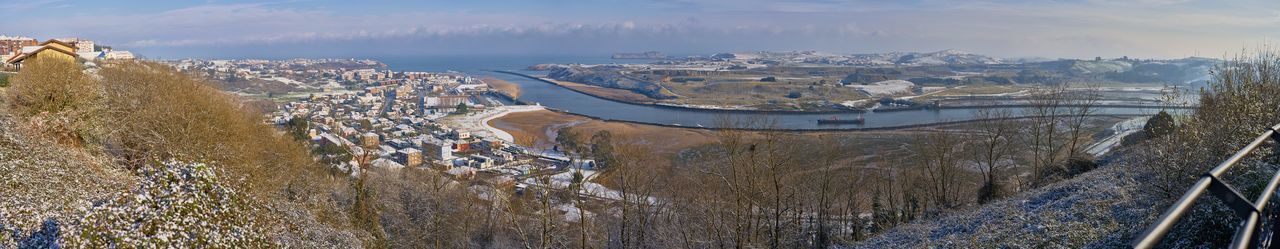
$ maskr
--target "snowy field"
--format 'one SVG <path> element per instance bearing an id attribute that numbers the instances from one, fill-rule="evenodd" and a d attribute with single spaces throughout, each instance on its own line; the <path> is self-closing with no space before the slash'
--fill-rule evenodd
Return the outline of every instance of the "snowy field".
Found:
<path id="1" fill-rule="evenodd" d="M 903 80 L 889 80 L 885 81 L 881 81 L 866 85 L 853 85 L 849 86 L 872 96 L 890 96 L 903 93 L 911 93 L 913 88 L 915 87 L 915 84 L 911 82 Z"/>

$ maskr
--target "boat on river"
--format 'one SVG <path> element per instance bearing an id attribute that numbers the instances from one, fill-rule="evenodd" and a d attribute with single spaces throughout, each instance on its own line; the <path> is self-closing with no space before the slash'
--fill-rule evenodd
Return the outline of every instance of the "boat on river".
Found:
<path id="1" fill-rule="evenodd" d="M 839 119 L 838 117 L 834 116 L 828 119 L 818 119 L 817 122 L 819 125 L 830 124 L 861 124 L 865 123 L 865 119 L 861 114 L 855 119 Z"/>

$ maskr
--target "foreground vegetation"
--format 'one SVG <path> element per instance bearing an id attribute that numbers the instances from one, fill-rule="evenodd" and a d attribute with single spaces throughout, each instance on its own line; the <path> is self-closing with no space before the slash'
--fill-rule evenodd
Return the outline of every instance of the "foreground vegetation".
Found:
<path id="1" fill-rule="evenodd" d="M 587 133 L 563 132 L 556 147 L 571 155 L 593 158 L 599 163 L 598 174 L 571 172 L 569 185 L 555 185 L 552 172 L 532 172 L 527 179 L 493 178 L 482 180 L 457 178 L 427 169 L 385 169 L 368 167 L 366 155 L 316 159 L 308 152 L 334 149 L 309 148 L 296 140 L 302 129 L 283 132 L 261 123 L 261 117 L 246 102 L 162 65 L 142 62 L 114 62 L 87 69 L 76 63 L 37 59 L 29 62 L 4 91 L 7 110 L 0 115 L 0 187 L 0 244 L 24 247 L 58 244 L 74 247 L 294 247 L 587 248 L 826 247 L 870 241 L 868 245 L 963 245 L 1056 246 L 1115 245 L 1129 238 L 1128 231 L 1149 220 L 1197 176 L 1254 137 L 1259 129 L 1279 122 L 1280 57 L 1268 52 L 1240 58 L 1218 67 L 1194 114 L 1157 116 L 1119 157 L 1099 171 L 1085 150 L 1099 124 L 1090 116 L 1096 96 L 1062 86 L 1037 92 L 1036 105 L 1023 111 L 1035 117 L 1014 120 L 1008 112 L 978 111 L 984 121 L 968 126 L 918 131 L 894 145 L 902 157 L 873 156 L 864 161 L 842 160 L 839 156 L 857 148 L 849 138 L 735 130 L 712 131 L 713 143 L 679 152 L 675 160 L 656 155 L 645 141 L 605 131 Z M 1221 246 L 1234 221 L 1224 206 L 1211 203 L 1199 207 L 1170 238 L 1174 246 Z M 1276 166 L 1274 155 L 1264 152 L 1231 178 L 1251 196 L 1257 192 Z M 725 120 L 723 126 L 759 127 L 768 120 Z M 354 159 L 360 167 L 345 172 L 329 165 Z M 952 229 L 947 221 L 981 224 Z M 668 163 L 671 167 L 657 170 L 649 166 Z M 517 192 L 516 182 L 530 184 Z M 613 189 L 603 194 L 598 185 Z M 994 207 L 1013 211 L 991 212 Z"/>
<path id="2" fill-rule="evenodd" d="M 1201 91 L 1198 107 L 1191 113 L 1180 115 L 1161 114 L 1152 118 L 1140 133 L 1131 137 L 1124 148 L 1099 170 L 1074 179 L 1016 196 L 1009 200 L 895 229 L 860 246 L 871 247 L 893 246 L 946 247 L 1003 246 L 1126 247 L 1201 176 L 1247 144 L 1267 128 L 1280 122 L 1280 99 L 1274 98 L 1280 91 L 1280 57 L 1275 50 L 1262 49 L 1252 54 L 1243 54 L 1214 68 L 1208 86 Z M 1214 197 L 1201 197 L 1198 203 L 1163 240 L 1160 247 L 1183 248 L 1208 248 L 1227 247 L 1241 218 Z M 1247 196 L 1258 196 L 1280 164 L 1273 149 L 1259 149 L 1245 159 L 1224 178 Z"/>
<path id="3" fill-rule="evenodd" d="M 39 58 L 28 62 L 7 90 L 5 121 L 25 125 L 5 125 L 3 132 L 18 144 L 46 144 L 6 149 L 6 153 L 29 154 L 4 161 L 17 165 L 3 175 L 9 187 L 5 196 L 45 196 L 54 198 L 4 199 L 6 208 L 0 215 L 2 244 L 57 243 L 75 247 L 162 246 L 259 246 L 266 242 L 321 246 L 357 246 L 368 233 L 343 232 L 352 227 L 340 203 L 348 191 L 341 187 L 343 181 L 326 176 L 301 145 L 278 133 L 238 99 L 162 65 L 142 62 L 116 62 L 85 70 L 77 63 Z M 62 159 L 57 154 L 79 155 Z M 54 234 L 40 235 L 50 229 Z M 64 193 L 55 196 L 40 193 Z M 46 148 L 33 151 L 25 148 Z"/>

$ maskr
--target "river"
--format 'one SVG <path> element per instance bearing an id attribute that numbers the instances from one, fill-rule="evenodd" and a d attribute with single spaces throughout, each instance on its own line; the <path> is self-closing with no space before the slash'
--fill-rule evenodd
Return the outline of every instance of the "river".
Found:
<path id="1" fill-rule="evenodd" d="M 881 128 L 975 119 L 973 109 L 914 110 L 889 112 L 822 114 L 792 113 L 753 113 L 708 111 L 668 108 L 623 103 L 601 99 L 540 81 L 510 74 L 498 73 L 491 70 L 505 70 L 537 75 L 545 73 L 523 70 L 527 66 L 542 63 L 578 63 L 589 64 L 612 63 L 643 63 L 645 60 L 613 60 L 605 56 L 447 56 L 400 58 L 378 58 L 396 71 L 456 71 L 479 77 L 493 77 L 513 82 L 521 87 L 520 101 L 539 104 L 554 109 L 609 120 L 618 120 L 653 124 L 695 127 L 717 127 L 725 120 L 764 120 L 768 126 L 758 125 L 750 128 L 788 129 L 799 130 Z M 1155 108 L 1098 108 L 1096 114 L 1136 115 L 1150 115 L 1160 111 Z M 856 119 L 861 115 L 866 121 L 862 124 L 818 125 L 817 119 Z M 1016 115 L 1021 115 L 1023 108 L 1008 108 Z"/>

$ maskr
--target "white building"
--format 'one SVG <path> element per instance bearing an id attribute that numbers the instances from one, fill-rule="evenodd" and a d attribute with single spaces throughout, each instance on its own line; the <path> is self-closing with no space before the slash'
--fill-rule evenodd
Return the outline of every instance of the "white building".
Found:
<path id="1" fill-rule="evenodd" d="M 128 51 L 118 50 L 113 50 L 105 53 L 105 59 L 112 60 L 128 60 L 135 59 L 134 54 Z"/>
<path id="2" fill-rule="evenodd" d="M 95 48 L 95 44 L 94 42 L 90 40 L 80 39 L 74 44 L 76 47 L 76 51 L 79 52 L 91 52 L 96 51 Z"/>
<path id="3" fill-rule="evenodd" d="M 423 139 L 420 146 L 425 152 L 424 156 L 433 160 L 440 161 L 447 161 L 453 159 L 454 157 L 452 153 L 452 142 L 435 139 Z"/>

